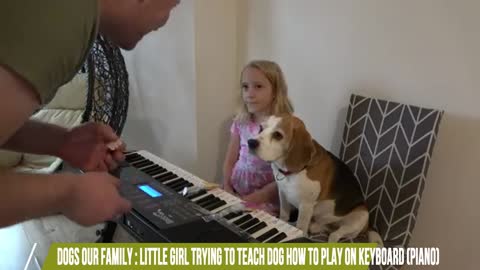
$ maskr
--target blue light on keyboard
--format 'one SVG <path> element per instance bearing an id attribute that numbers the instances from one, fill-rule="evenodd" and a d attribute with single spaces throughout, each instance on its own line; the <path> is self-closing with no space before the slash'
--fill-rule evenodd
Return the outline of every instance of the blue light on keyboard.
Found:
<path id="1" fill-rule="evenodd" d="M 140 189 L 151 197 L 156 198 L 162 196 L 162 194 L 153 188 L 149 185 L 138 185 L 139 189 Z"/>

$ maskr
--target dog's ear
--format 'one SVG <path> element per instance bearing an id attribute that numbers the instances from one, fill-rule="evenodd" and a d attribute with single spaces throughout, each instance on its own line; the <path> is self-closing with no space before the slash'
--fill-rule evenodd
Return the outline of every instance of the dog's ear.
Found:
<path id="1" fill-rule="evenodd" d="M 311 135 L 308 132 L 303 122 L 299 119 L 294 117 L 291 124 L 292 132 L 292 136 L 290 141 L 289 148 L 285 162 L 287 169 L 292 172 L 298 172 L 302 170 L 311 160 L 315 150 Z"/>

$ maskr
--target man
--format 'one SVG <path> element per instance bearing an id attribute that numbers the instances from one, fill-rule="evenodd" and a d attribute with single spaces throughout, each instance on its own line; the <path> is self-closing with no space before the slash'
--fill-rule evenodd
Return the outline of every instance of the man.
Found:
<path id="1" fill-rule="evenodd" d="M 88 172 L 84 174 L 27 175 L 4 170 L 0 171 L 0 227 L 11 225 L 25 220 L 60 213 L 81 225 L 92 225 L 102 222 L 130 210 L 130 203 L 120 196 L 118 192 L 119 180 L 109 175 L 107 171 L 116 168 L 117 162 L 123 159 L 123 145 L 113 151 L 108 149 L 107 144 L 117 141 L 118 137 L 108 126 L 94 123 L 86 124 L 71 130 L 28 120 L 34 111 L 51 100 L 59 87 L 72 79 L 85 60 L 98 32 L 122 48 L 129 50 L 134 48 L 144 35 L 163 26 L 167 22 L 171 10 L 178 4 L 178 0 L 20 0 L 5 0 L 0 5 L 0 32 L 1 36 L 0 49 L 0 148 L 9 150 L 39 154 L 55 155 Z"/>

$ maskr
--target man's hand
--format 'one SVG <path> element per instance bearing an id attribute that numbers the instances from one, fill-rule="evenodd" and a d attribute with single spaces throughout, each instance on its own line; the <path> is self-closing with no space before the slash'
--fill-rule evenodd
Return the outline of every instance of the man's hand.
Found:
<path id="1" fill-rule="evenodd" d="M 74 128 L 66 133 L 60 146 L 58 156 L 73 166 L 86 171 L 102 171 L 113 170 L 118 166 L 118 162 L 124 159 L 123 151 L 125 150 L 125 146 L 123 143 L 119 144 L 114 143 L 120 139 L 108 125 L 90 122 Z M 109 145 L 113 144 L 117 146 L 115 150 L 109 149 Z"/>
<path id="2" fill-rule="evenodd" d="M 88 226 L 94 225 L 114 218 L 131 210 L 131 203 L 119 195 L 118 190 L 120 184 L 120 180 L 106 173 L 96 172 L 89 172 L 74 178 L 70 186 L 63 209 L 61 211 L 65 216 L 81 225 Z"/>

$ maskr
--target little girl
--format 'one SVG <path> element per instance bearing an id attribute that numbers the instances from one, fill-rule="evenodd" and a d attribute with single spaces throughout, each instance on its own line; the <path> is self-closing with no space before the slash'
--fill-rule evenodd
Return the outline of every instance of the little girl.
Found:
<path id="1" fill-rule="evenodd" d="M 287 94 L 287 87 L 283 73 L 278 65 L 274 62 L 262 60 L 256 60 L 247 64 L 241 73 L 241 91 L 240 96 L 242 105 L 231 126 L 231 137 L 224 165 L 224 189 L 240 197 L 244 200 L 277 216 L 279 207 L 277 186 L 271 169 L 270 164 L 249 153 L 247 141 L 260 132 L 260 125 L 268 116 L 281 113 L 293 113 L 293 108 Z"/>

